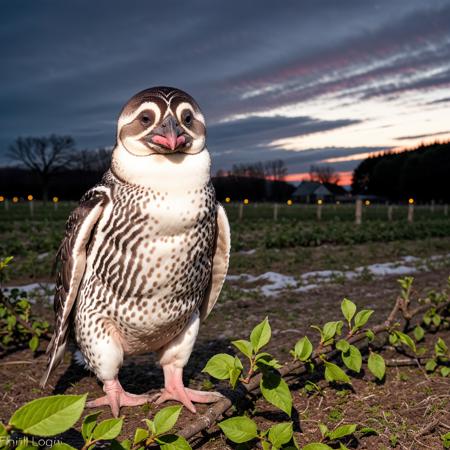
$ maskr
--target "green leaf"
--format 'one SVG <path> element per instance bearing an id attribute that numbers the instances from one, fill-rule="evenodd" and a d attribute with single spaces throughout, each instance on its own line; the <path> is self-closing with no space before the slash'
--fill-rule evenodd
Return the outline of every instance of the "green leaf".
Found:
<path id="1" fill-rule="evenodd" d="M 240 375 L 242 372 L 243 368 L 242 363 L 238 357 L 234 357 L 234 364 L 233 368 L 230 369 L 229 374 L 230 383 L 233 389 L 235 388 Z"/>
<path id="2" fill-rule="evenodd" d="M 366 332 L 366 336 L 368 340 L 368 342 L 372 342 L 375 338 L 375 335 L 373 331 L 369 329 Z"/>
<path id="3" fill-rule="evenodd" d="M 323 423 L 319 423 L 318 425 L 320 432 L 323 438 L 324 437 L 328 434 L 328 427 Z"/>
<path id="4" fill-rule="evenodd" d="M 362 358 L 361 354 L 359 350 L 356 346 L 352 345 L 350 345 L 348 350 L 347 351 L 342 353 L 342 359 L 345 365 L 350 369 L 358 373 L 360 372 L 362 364 Z"/>
<path id="5" fill-rule="evenodd" d="M 222 380 L 229 379 L 230 375 L 230 370 L 235 367 L 235 360 L 233 356 L 223 353 L 219 353 L 210 358 L 202 372 L 206 372 L 215 378 Z"/>
<path id="6" fill-rule="evenodd" d="M 177 405 L 175 406 L 169 406 L 164 408 L 157 413 L 153 419 L 154 424 L 156 432 L 159 435 L 167 432 L 173 428 L 177 421 L 182 409 L 182 405 Z"/>
<path id="7" fill-rule="evenodd" d="M 146 429 L 144 429 L 139 427 L 137 428 L 136 428 L 133 441 L 133 444 L 136 444 L 146 439 L 149 435 L 149 431 Z"/>
<path id="8" fill-rule="evenodd" d="M 274 447 L 279 448 L 290 441 L 293 435 L 292 422 L 288 422 L 284 423 L 280 423 L 273 426 L 269 429 L 268 436 L 269 440 L 273 445 Z"/>
<path id="9" fill-rule="evenodd" d="M 450 375 L 450 367 L 444 366 L 443 365 L 440 369 L 441 376 L 446 377 Z"/>
<path id="10" fill-rule="evenodd" d="M 342 327 L 342 321 L 335 321 L 331 322 L 328 322 L 324 325 L 323 330 L 323 334 L 322 339 L 324 344 L 328 343 L 331 340 L 336 336 L 336 334 L 340 335 Z"/>
<path id="11" fill-rule="evenodd" d="M 270 341 L 271 335 L 271 329 L 267 316 L 264 320 L 253 329 L 250 336 L 250 340 L 253 347 L 253 351 L 256 353 L 264 346 Z"/>
<path id="12" fill-rule="evenodd" d="M 274 357 L 268 353 L 263 352 L 265 353 L 256 354 L 255 359 L 257 364 L 267 368 L 268 367 L 272 367 L 277 369 L 281 367 L 282 367 Z"/>
<path id="13" fill-rule="evenodd" d="M 431 372 L 432 372 L 436 369 L 437 365 L 437 364 L 436 360 L 432 359 L 429 359 L 425 365 L 425 367 L 426 371 Z"/>
<path id="14" fill-rule="evenodd" d="M 443 445 L 445 449 L 449 449 L 450 447 L 450 432 L 445 433 L 447 434 L 441 435 L 441 440 L 443 441 Z"/>
<path id="15" fill-rule="evenodd" d="M 247 357 L 250 358 L 252 357 L 252 343 L 246 340 L 235 340 L 237 341 L 232 341 L 232 344 Z"/>
<path id="16" fill-rule="evenodd" d="M 377 379 L 381 380 L 384 378 L 385 374 L 385 370 L 386 370 L 384 358 L 380 355 L 373 352 L 371 352 L 368 359 L 368 367 L 370 371 Z"/>
<path id="17" fill-rule="evenodd" d="M 369 427 L 364 427 L 357 431 L 363 435 L 378 435 L 378 431 L 373 428 Z"/>
<path id="18" fill-rule="evenodd" d="M 80 417 L 85 405 L 87 394 L 83 395 L 58 395 L 36 399 L 26 404 L 17 410 L 11 418 L 9 423 L 18 430 L 26 434 L 38 435 L 42 437 L 53 436 L 61 433 L 69 429 L 77 422 Z"/>
<path id="19" fill-rule="evenodd" d="M 432 318 L 433 324 L 438 328 L 441 323 L 441 318 L 439 314 L 434 314 Z"/>
<path id="20" fill-rule="evenodd" d="M 330 440 L 334 440 L 339 439 L 343 437 L 348 436 L 352 434 L 356 431 L 357 425 L 355 424 L 349 424 L 347 425 L 342 425 L 338 427 L 334 430 L 328 433 L 328 436 Z"/>
<path id="21" fill-rule="evenodd" d="M 351 380 L 350 379 L 347 375 L 341 368 L 334 364 L 330 362 L 326 361 L 324 361 L 325 367 L 325 379 L 329 382 L 335 382 L 337 381 L 346 383 L 351 384 Z"/>
<path id="22" fill-rule="evenodd" d="M 436 356 L 444 356 L 447 354 L 448 350 L 448 348 L 446 344 L 443 340 L 442 338 L 438 338 L 438 339 L 435 345 L 435 352 Z"/>
<path id="23" fill-rule="evenodd" d="M 353 302 L 346 298 L 344 298 L 341 304 L 341 310 L 344 316 L 348 323 L 350 323 L 354 316 L 356 312 L 356 306 Z"/>
<path id="24" fill-rule="evenodd" d="M 283 411 L 290 416 L 292 407 L 292 397 L 288 386 L 278 373 L 269 372 L 265 372 L 260 382 L 260 386 L 261 392 L 266 400 Z"/>
<path id="25" fill-rule="evenodd" d="M 144 420 L 151 435 L 155 435 L 156 433 L 156 429 L 153 421 L 149 419 L 145 418 Z"/>
<path id="26" fill-rule="evenodd" d="M 398 331 L 395 332 L 401 342 L 406 345 L 415 353 L 416 351 L 416 346 L 414 342 L 410 336 L 402 332 Z"/>
<path id="27" fill-rule="evenodd" d="M 94 439 L 99 440 L 108 440 L 115 439 L 120 433 L 122 428 L 123 422 L 122 418 L 117 419 L 108 419 L 101 422 L 95 427 L 92 435 Z"/>
<path id="28" fill-rule="evenodd" d="M 303 447 L 302 450 L 333 450 L 331 447 L 325 444 L 321 443 L 310 443 Z"/>
<path id="29" fill-rule="evenodd" d="M 354 324 L 353 330 L 355 331 L 358 329 L 362 328 L 368 321 L 370 317 L 373 313 L 375 311 L 371 310 L 361 310 L 355 315 Z"/>
<path id="30" fill-rule="evenodd" d="M 395 346 L 398 342 L 399 339 L 397 335 L 398 334 L 392 333 L 390 334 L 389 335 L 389 341 L 391 345 Z"/>
<path id="31" fill-rule="evenodd" d="M 218 425 L 226 436 L 227 438 L 236 443 L 241 443 L 246 442 L 253 439 L 257 437 L 257 427 L 255 422 L 249 418 L 245 416 L 239 416 L 230 418 L 218 423 Z"/>
<path id="32" fill-rule="evenodd" d="M 312 354 L 313 348 L 312 344 L 309 339 L 306 336 L 297 341 L 295 345 L 294 350 L 295 357 L 299 360 L 304 362 L 308 360 Z"/>
<path id="33" fill-rule="evenodd" d="M 101 413 L 101 411 L 99 411 L 88 415 L 84 418 L 82 426 L 82 435 L 84 440 L 87 441 L 90 437 L 97 423 L 96 424 L 97 419 Z"/>
<path id="34" fill-rule="evenodd" d="M 424 338 L 424 336 L 425 332 L 423 328 L 419 325 L 417 325 L 414 329 L 414 337 L 418 343 L 419 342 Z"/>
<path id="35" fill-rule="evenodd" d="M 345 352 L 349 350 L 350 346 L 350 345 L 347 340 L 343 339 L 340 339 L 336 344 L 336 348 L 342 352 Z"/>
<path id="36" fill-rule="evenodd" d="M 131 448 L 131 441 L 128 439 L 121 441 L 120 442 L 115 439 L 112 439 L 109 444 L 110 450 L 130 450 Z"/>
<path id="37" fill-rule="evenodd" d="M 191 450 L 191 446 L 189 444 L 186 439 L 180 436 L 169 434 L 170 435 L 159 436 L 156 440 L 159 445 L 160 445 L 161 449 L 168 450 Z"/>
<path id="38" fill-rule="evenodd" d="M 29 348 L 34 352 L 36 351 L 39 346 L 39 340 L 38 336 L 35 335 L 30 339 L 29 344 Z"/>

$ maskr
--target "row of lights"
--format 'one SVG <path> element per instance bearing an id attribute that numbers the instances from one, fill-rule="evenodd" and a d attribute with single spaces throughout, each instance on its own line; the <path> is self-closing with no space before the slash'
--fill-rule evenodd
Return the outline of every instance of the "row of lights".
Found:
<path id="1" fill-rule="evenodd" d="M 18 203 L 20 199 L 16 196 L 15 196 L 10 200 L 14 203 Z M 54 203 L 58 203 L 59 202 L 59 198 L 56 196 L 55 195 L 52 199 L 53 204 Z M 27 196 L 27 200 L 29 201 L 33 201 L 34 197 L 31 194 Z M 0 202 L 2 202 L 6 201 L 6 199 L 5 197 L 0 195 Z"/>
<path id="2" fill-rule="evenodd" d="M 371 203 L 370 200 L 365 200 L 364 202 L 365 206 L 370 206 Z M 294 202 L 290 199 L 286 202 L 288 206 L 291 206 L 293 203 Z M 323 204 L 323 200 L 322 199 L 318 199 L 317 202 L 318 205 L 322 205 Z M 414 204 L 414 200 L 413 198 L 409 198 L 408 203 L 410 204 Z M 231 201 L 230 197 L 226 197 L 225 200 L 226 203 L 230 203 Z M 250 204 L 248 199 L 244 199 L 243 202 L 246 205 Z M 341 203 L 338 201 L 336 201 L 336 204 L 338 205 Z"/>

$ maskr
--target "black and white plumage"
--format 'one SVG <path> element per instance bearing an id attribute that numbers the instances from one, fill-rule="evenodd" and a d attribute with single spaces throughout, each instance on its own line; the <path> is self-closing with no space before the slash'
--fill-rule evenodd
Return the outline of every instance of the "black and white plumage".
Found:
<path id="1" fill-rule="evenodd" d="M 91 402 L 91 406 L 110 405 L 114 415 L 118 415 L 120 406 L 140 404 L 149 400 L 147 396 L 137 396 L 124 392 L 117 379 L 124 355 L 157 351 L 165 375 L 165 388 L 158 400 L 177 399 L 194 412 L 193 401 L 209 402 L 217 399 L 219 394 L 193 391 L 182 385 L 182 369 L 188 360 L 197 336 L 200 321 L 206 318 L 217 300 L 227 272 L 230 247 L 230 230 L 224 210 L 216 201 L 210 178 L 210 158 L 205 143 L 205 121 L 196 102 L 187 93 L 171 88 L 152 88 L 137 94 L 124 107 L 118 121 L 117 144 L 113 152 L 111 167 L 100 183 L 85 194 L 67 222 L 66 233 L 58 254 L 60 263 L 55 298 L 56 329 L 48 348 L 49 364 L 41 383 L 45 384 L 51 372 L 62 359 L 71 328 L 88 365 L 103 383 L 106 396 Z"/>

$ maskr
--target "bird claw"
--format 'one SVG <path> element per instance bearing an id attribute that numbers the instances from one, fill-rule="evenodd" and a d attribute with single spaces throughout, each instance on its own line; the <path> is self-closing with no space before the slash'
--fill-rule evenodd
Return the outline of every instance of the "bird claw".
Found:
<path id="1" fill-rule="evenodd" d="M 110 406 L 113 417 L 119 417 L 120 408 L 123 406 L 138 406 L 149 402 L 153 399 L 147 395 L 139 395 L 128 393 L 123 389 L 118 380 L 104 382 L 104 390 L 106 395 L 94 400 L 87 402 L 86 406 L 90 408 L 102 406 Z"/>
<path id="2" fill-rule="evenodd" d="M 220 400 L 225 397 L 218 392 L 210 392 L 195 390 L 182 386 L 170 390 L 167 388 L 162 389 L 161 393 L 157 399 L 155 404 L 160 404 L 166 401 L 170 400 L 174 400 L 179 402 L 183 404 L 187 409 L 193 413 L 196 413 L 196 409 L 193 402 L 200 403 L 213 403 Z"/>

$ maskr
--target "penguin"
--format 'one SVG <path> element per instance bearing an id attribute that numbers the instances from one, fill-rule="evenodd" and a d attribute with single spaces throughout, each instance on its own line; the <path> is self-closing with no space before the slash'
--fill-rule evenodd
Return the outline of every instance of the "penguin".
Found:
<path id="1" fill-rule="evenodd" d="M 200 324 L 206 319 L 217 301 L 228 270 L 230 249 L 230 228 L 224 208 L 217 202 L 210 176 L 210 157 L 206 144 L 206 123 L 198 104 L 190 95 L 176 88 L 154 87 L 137 93 L 123 107 L 117 123 L 117 141 L 112 153 L 111 165 L 98 184 L 85 193 L 67 221 L 65 234 L 56 258 L 59 263 L 54 301 L 55 317 L 54 333 L 47 349 L 48 363 L 40 384 L 44 387 L 51 373 L 62 360 L 69 337 L 73 336 L 86 364 L 103 384 L 104 396 L 86 403 L 88 407 L 110 406 L 113 416 L 118 417 L 121 406 L 136 406 L 153 400 L 147 395 L 137 395 L 126 392 L 117 378 L 126 355 L 156 352 L 164 375 L 164 388 L 155 400 L 157 404 L 170 400 L 181 402 L 190 412 L 196 413 L 195 403 L 212 403 L 223 397 L 217 392 L 195 391 L 184 386 L 182 376 L 197 337 Z"/>

